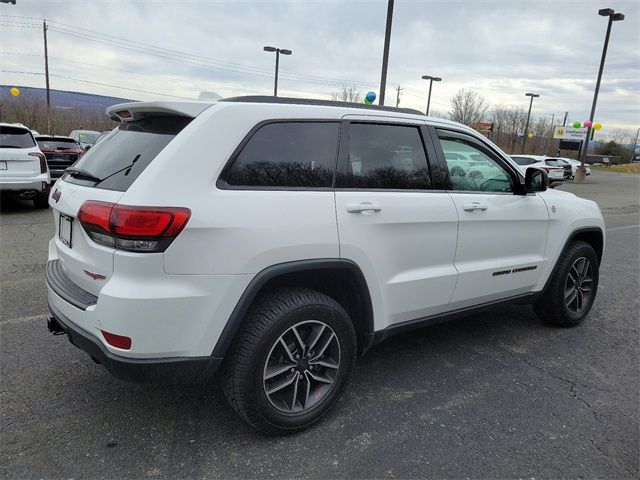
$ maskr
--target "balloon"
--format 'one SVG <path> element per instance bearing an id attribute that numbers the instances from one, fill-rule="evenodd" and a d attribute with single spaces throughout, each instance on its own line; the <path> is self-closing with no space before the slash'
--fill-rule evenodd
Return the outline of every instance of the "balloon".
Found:
<path id="1" fill-rule="evenodd" d="M 373 101 L 368 98 L 365 98 L 364 101 L 364 103 L 368 105 L 372 105 Z"/>
<path id="2" fill-rule="evenodd" d="M 365 99 L 365 103 L 370 104 L 372 104 L 376 99 L 376 93 L 372 91 L 370 91 L 366 94 Z"/>
<path id="3" fill-rule="evenodd" d="M 530 139 L 534 137 L 534 134 L 532 133 L 530 133 L 526 136 Z"/>
<path id="4" fill-rule="evenodd" d="M 593 129 L 597 131 L 601 129 L 602 127 L 601 123 L 597 122 L 594 124 L 593 125 Z"/>
<path id="5" fill-rule="evenodd" d="M 584 120 L 583 127 L 588 128 L 592 126 L 592 122 L 588 120 L 586 120 L 585 122 Z"/>
<path id="6" fill-rule="evenodd" d="M 15 97 L 19 96 L 20 94 L 20 90 L 16 87 L 12 87 L 10 90 L 10 94 Z"/>
<path id="7" fill-rule="evenodd" d="M 579 128 L 581 127 L 581 123 L 577 121 L 573 123 L 573 127 L 575 128 Z"/>

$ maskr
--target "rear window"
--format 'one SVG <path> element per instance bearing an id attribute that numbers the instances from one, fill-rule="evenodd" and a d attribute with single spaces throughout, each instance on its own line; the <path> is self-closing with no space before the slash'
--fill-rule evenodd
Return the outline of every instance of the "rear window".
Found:
<path id="1" fill-rule="evenodd" d="M 30 131 L 23 128 L 3 126 L 0 129 L 0 148 L 31 148 L 35 146 L 35 143 Z"/>
<path id="2" fill-rule="evenodd" d="M 43 138 L 37 138 L 36 140 L 38 145 L 41 150 L 57 150 L 72 149 L 76 149 L 80 148 L 76 141 L 72 139 L 65 139 Z"/>
<path id="3" fill-rule="evenodd" d="M 547 166 L 558 167 L 563 166 L 556 160 L 546 160 L 545 163 Z"/>
<path id="4" fill-rule="evenodd" d="M 155 116 L 141 119 L 134 122 L 123 122 L 83 155 L 73 167 L 96 177 L 95 181 L 87 180 L 85 176 L 78 175 L 77 178 L 72 175 L 65 176 L 65 181 L 109 190 L 126 191 L 129 187 L 154 159 L 192 119 L 178 116 Z"/>
<path id="5" fill-rule="evenodd" d="M 519 165 L 529 165 L 535 163 L 535 160 L 531 158 L 525 157 L 510 157 Z"/>

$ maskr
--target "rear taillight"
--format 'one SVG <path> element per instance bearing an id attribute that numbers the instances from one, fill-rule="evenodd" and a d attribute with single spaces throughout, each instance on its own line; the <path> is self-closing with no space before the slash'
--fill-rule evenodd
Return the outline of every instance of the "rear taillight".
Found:
<path id="1" fill-rule="evenodd" d="M 97 201 L 85 201 L 81 207 L 77 217 L 79 221 L 87 233 L 95 242 L 116 248 L 136 252 L 163 252 L 184 228 L 190 217 L 190 209 L 175 207 L 141 207 L 129 206 Z"/>
<path id="2" fill-rule="evenodd" d="M 46 173 L 47 171 L 47 164 L 45 155 L 39 152 L 32 152 L 27 155 L 31 156 L 35 156 L 39 158 L 40 166 L 40 173 Z"/>

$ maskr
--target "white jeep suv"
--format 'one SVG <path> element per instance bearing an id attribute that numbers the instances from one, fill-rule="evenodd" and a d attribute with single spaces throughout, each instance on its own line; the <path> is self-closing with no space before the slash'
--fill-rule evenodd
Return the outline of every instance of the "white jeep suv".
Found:
<path id="1" fill-rule="evenodd" d="M 44 209 L 48 208 L 48 197 L 51 180 L 45 156 L 38 147 L 30 129 L 19 124 L 0 123 L 0 194 L 4 199 L 9 196 L 32 200 L 35 207 Z"/>
<path id="2" fill-rule="evenodd" d="M 63 333 L 116 376 L 124 379 L 155 382 L 206 381 L 217 371 L 232 407 L 254 427 L 271 435 L 296 431 L 319 419 L 337 399 L 357 356 L 394 333 L 428 325 L 504 302 L 532 303 L 542 319 L 561 326 L 578 325 L 590 311 L 598 285 L 598 270 L 605 243 L 603 218 L 596 203 L 559 191 L 547 190 L 547 173 L 534 167 L 524 174 L 501 150 L 468 127 L 408 110 L 309 100 L 265 97 L 237 97 L 211 103 L 159 102 L 120 104 L 106 111 L 121 124 L 83 156 L 57 183 L 50 196 L 56 230 L 50 245 L 46 272 L 51 332 Z M 450 172 L 454 164 L 458 169 L 481 167 L 482 176 Z M 460 154 L 475 162 L 459 162 Z"/>

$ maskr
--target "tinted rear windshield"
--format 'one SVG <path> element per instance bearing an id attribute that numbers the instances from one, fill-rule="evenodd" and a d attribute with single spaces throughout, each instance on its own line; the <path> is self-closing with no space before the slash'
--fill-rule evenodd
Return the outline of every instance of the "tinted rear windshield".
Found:
<path id="1" fill-rule="evenodd" d="M 35 146 L 35 144 L 31 133 L 23 128 L 2 126 L 0 129 L 0 148 L 31 148 Z"/>
<path id="2" fill-rule="evenodd" d="M 527 165 L 533 163 L 531 160 L 531 159 L 523 157 L 510 157 L 519 165 Z"/>
<path id="3" fill-rule="evenodd" d="M 75 169 L 83 170 L 84 174 L 69 174 L 65 176 L 65 181 L 109 190 L 126 191 L 135 180 L 153 160 L 175 137 L 192 119 L 178 116 L 155 116 L 141 119 L 134 122 L 122 122 L 119 127 L 113 130 L 91 149 L 86 152 L 74 166 Z M 87 174 L 95 179 L 88 179 Z"/>
<path id="4" fill-rule="evenodd" d="M 76 141 L 72 139 L 66 139 L 44 138 L 37 138 L 36 140 L 38 145 L 41 150 L 55 150 L 76 149 L 80 148 Z"/>

